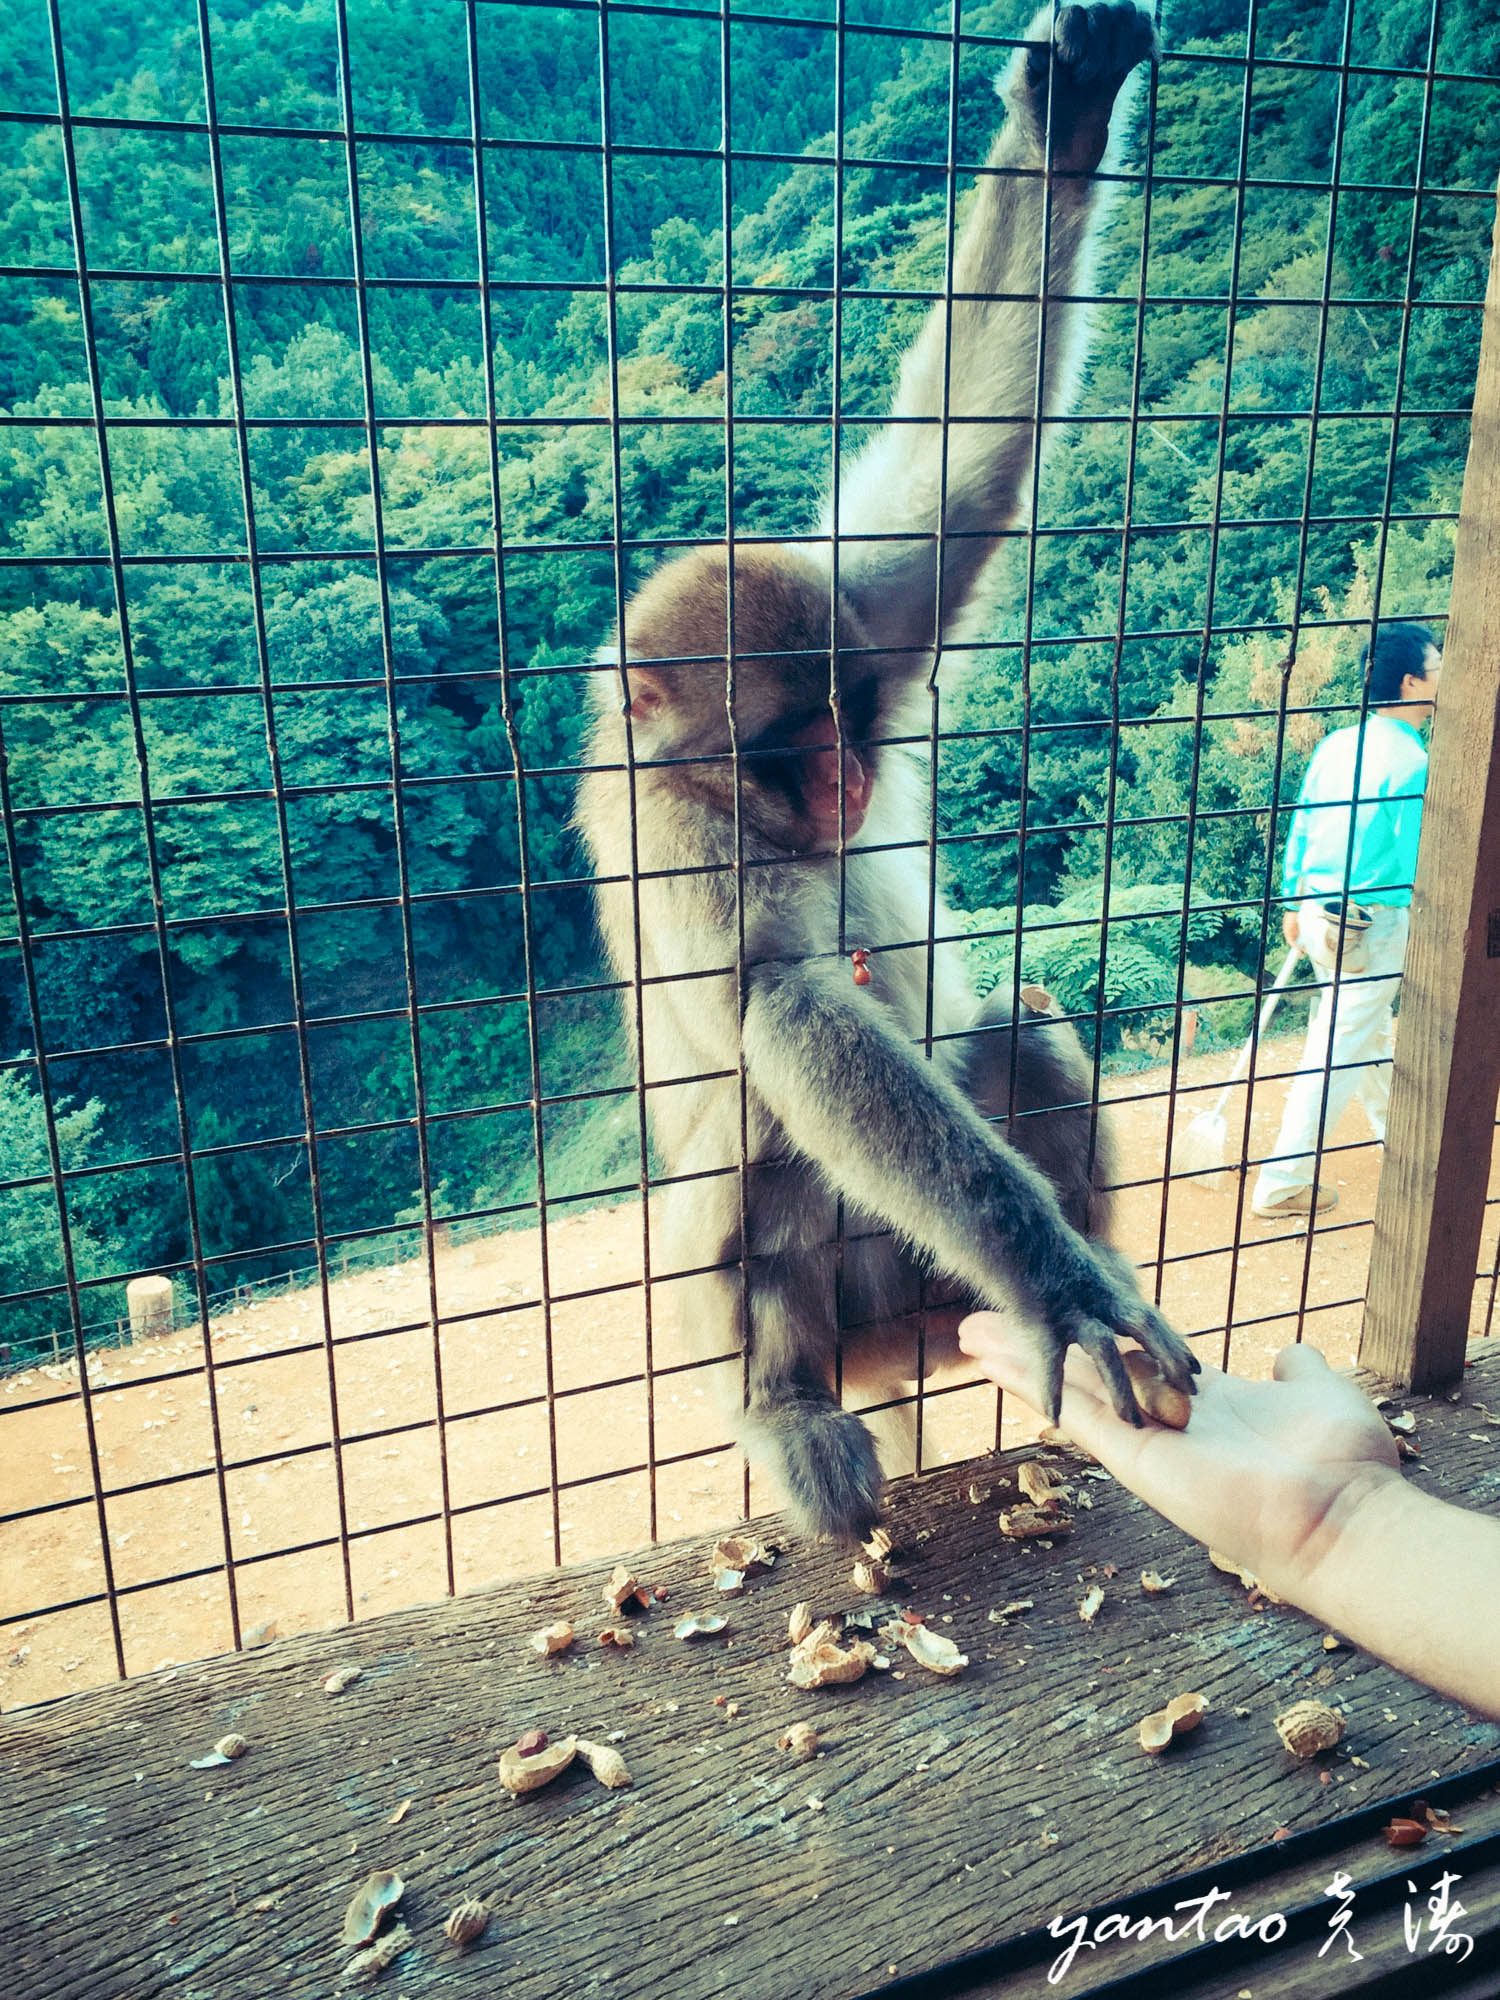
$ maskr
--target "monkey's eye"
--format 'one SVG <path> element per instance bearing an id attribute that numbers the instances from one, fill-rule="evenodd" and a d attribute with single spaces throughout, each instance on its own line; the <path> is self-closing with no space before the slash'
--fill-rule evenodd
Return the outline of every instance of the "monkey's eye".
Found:
<path id="1" fill-rule="evenodd" d="M 779 790 L 800 806 L 809 772 L 806 760 L 810 751 L 831 751 L 835 741 L 841 738 L 846 750 L 868 741 L 877 721 L 879 685 L 877 677 L 871 673 L 843 692 L 836 732 L 826 700 L 785 714 L 740 747 L 745 766 L 757 781 Z"/>
<path id="2" fill-rule="evenodd" d="M 807 729 L 828 718 L 829 710 L 827 703 L 823 702 L 800 709 L 787 709 L 753 736 L 741 738 L 740 748 L 743 758 L 752 759 L 767 756 L 795 754 L 797 740 Z"/>
<path id="3" fill-rule="evenodd" d="M 842 692 L 837 729 L 846 743 L 861 742 L 870 737 L 877 719 L 879 684 L 876 676 L 868 675 Z M 827 722 L 831 711 L 826 700 L 796 711 L 789 711 L 743 748 L 748 756 L 795 746 L 807 731 Z"/>
<path id="4" fill-rule="evenodd" d="M 854 741 L 865 741 L 873 734 L 878 710 L 878 678 L 869 673 L 844 691 L 841 706 L 845 737 Z"/>

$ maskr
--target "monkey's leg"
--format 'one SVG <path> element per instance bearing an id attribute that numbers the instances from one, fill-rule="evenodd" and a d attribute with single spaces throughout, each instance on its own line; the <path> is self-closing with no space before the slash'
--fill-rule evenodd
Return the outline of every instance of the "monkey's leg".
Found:
<path id="1" fill-rule="evenodd" d="M 918 1435 L 915 1384 L 941 1374 L 973 1372 L 957 1348 L 956 1327 L 974 1303 L 961 1288 L 939 1278 L 910 1256 L 896 1236 L 882 1224 L 851 1209 L 845 1212 L 839 1266 L 838 1322 L 841 1357 L 840 1382 L 842 1399 L 852 1404 L 875 1438 L 880 1464 L 888 1479 L 916 1470 Z"/>
<path id="2" fill-rule="evenodd" d="M 794 1146 L 833 1187 L 899 1231 L 988 1304 L 1007 1305 L 1020 1287 L 1050 1339 L 1048 1407 L 1056 1421 L 1066 1347 L 1077 1341 L 1094 1359 L 1123 1418 L 1142 1421 L 1113 1336 L 1138 1339 L 1175 1385 L 1189 1391 L 1197 1360 L 1157 1310 L 1140 1296 L 1112 1253 L 1100 1254 L 1069 1224 L 1047 1177 L 989 1128 L 961 1090 L 821 963 L 781 964 L 756 967 L 744 1019 L 743 1046 L 751 1082 Z"/>
<path id="3" fill-rule="evenodd" d="M 867 1536 L 879 1518 L 882 1477 L 874 1438 L 857 1415 L 840 1407 L 834 1392 L 837 1272 L 833 1201 L 801 1163 L 773 1162 L 752 1168 L 749 1196 L 750 1257 L 748 1261 L 749 1351 L 749 1401 L 746 1417 L 747 1443 L 771 1458 L 793 1511 L 807 1530 L 854 1540 Z"/>

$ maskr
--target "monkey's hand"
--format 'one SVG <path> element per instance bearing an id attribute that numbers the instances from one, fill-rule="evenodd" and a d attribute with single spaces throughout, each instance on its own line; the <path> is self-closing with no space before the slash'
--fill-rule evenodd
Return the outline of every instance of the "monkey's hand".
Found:
<path id="1" fill-rule="evenodd" d="M 1118 1416 L 1138 1427 L 1143 1420 L 1114 1336 L 1133 1338 L 1155 1360 L 1169 1383 L 1190 1394 L 1199 1365 L 1195 1356 L 1154 1305 L 1141 1296 L 1130 1261 L 1110 1246 L 1086 1241 L 1064 1223 L 1051 1244 L 1033 1247 L 1030 1287 L 1048 1337 L 1046 1391 L 1048 1420 L 1058 1424 L 1067 1349 L 1075 1344 L 1094 1361 Z"/>
<path id="2" fill-rule="evenodd" d="M 1034 145 L 1037 164 L 1045 160 L 1049 138 L 1052 164 L 1066 171 L 1088 173 L 1098 168 L 1105 152 L 1114 102 L 1128 73 L 1143 60 L 1155 59 L 1159 48 L 1151 16 L 1131 0 L 1104 0 L 1103 4 L 1047 6 L 1037 14 L 1026 33 L 1026 48 L 1018 51 L 996 81 L 997 93 L 1008 106 L 1012 122 L 1024 129 Z"/>

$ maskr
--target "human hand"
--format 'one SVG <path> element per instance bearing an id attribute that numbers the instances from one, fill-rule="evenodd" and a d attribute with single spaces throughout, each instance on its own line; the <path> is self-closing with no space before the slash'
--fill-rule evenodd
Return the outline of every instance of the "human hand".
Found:
<path id="1" fill-rule="evenodd" d="M 1299 924 L 1298 911 L 1294 908 L 1289 908 L 1282 915 L 1282 933 L 1284 941 L 1288 947 L 1295 947 L 1299 939 Z"/>
<path id="2" fill-rule="evenodd" d="M 1117 1416 L 1096 1370 L 1076 1349 L 1067 1357 L 1060 1427 L 1128 1487 L 1184 1531 L 1242 1564 L 1281 1595 L 1299 1601 L 1333 1542 L 1371 1494 L 1391 1481 L 1400 1486 L 1397 1451 L 1388 1428 L 1359 1389 L 1330 1370 L 1320 1351 L 1303 1345 L 1282 1350 L 1271 1382 L 1244 1380 L 1206 1367 L 1198 1380 L 1188 1425 L 1182 1432 L 1151 1424 L 1139 1430 Z M 1036 1408 L 1045 1403 L 1045 1359 L 1030 1333 L 997 1314 L 977 1313 L 962 1322 L 958 1343 L 992 1379 Z"/>

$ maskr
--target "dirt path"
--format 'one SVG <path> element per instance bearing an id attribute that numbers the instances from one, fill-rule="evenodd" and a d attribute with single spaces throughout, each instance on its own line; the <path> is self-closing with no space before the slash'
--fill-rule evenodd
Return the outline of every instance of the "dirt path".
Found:
<path id="1" fill-rule="evenodd" d="M 651 1533 L 647 1449 L 655 1441 L 658 1533 L 673 1536 L 740 1518 L 744 1476 L 720 1413 L 719 1388 L 734 1389 L 738 1365 L 661 1375 L 685 1358 L 664 1309 L 653 1327 L 654 1409 L 647 1411 L 638 1206 L 567 1214 L 547 1229 L 555 1431 L 547 1423 L 547 1332 L 539 1306 L 541 1233 L 520 1231 L 436 1250 L 444 1451 L 436 1422 L 437 1382 L 425 1260 L 350 1275 L 331 1284 L 332 1383 L 317 1289 L 271 1297 L 212 1322 L 211 1349 L 221 1457 L 245 1463 L 218 1482 L 202 1341 L 197 1333 L 96 1354 L 90 1366 L 95 1431 L 106 1490 L 174 1480 L 111 1499 L 106 1507 L 126 1666 L 133 1672 L 226 1650 L 232 1642 L 223 1554 L 227 1527 L 242 1632 L 272 1623 L 281 1634 L 341 1621 L 347 1604 L 339 1534 L 338 1469 L 350 1536 L 349 1592 L 356 1618 L 435 1598 L 448 1589 L 449 1557 L 441 1520 L 444 1478 L 451 1511 L 452 1580 L 457 1590 L 640 1543 Z M 9 1378 L 0 1392 L 0 1514 L 50 1509 L 0 1527 L 0 1618 L 103 1591 L 104 1567 L 76 1369 L 67 1363 Z M 1206 1360 L 1221 1361 L 1230 1302 L 1237 1181 L 1220 1190 L 1174 1182 L 1167 1211 L 1162 1303 Z M 1341 1204 L 1313 1239 L 1304 1330 L 1339 1363 L 1354 1358 L 1380 1153 L 1367 1143 L 1330 1161 Z M 108 1609 L 100 1603 L 0 1627 L 0 1706 L 30 1702 L 112 1678 L 116 1669 Z M 1232 1368 L 1256 1375 L 1295 1332 L 1308 1239 L 1256 1221 L 1245 1208 L 1234 1288 Z M 1108 1081 L 1125 1175 L 1143 1185 L 1121 1195 L 1117 1239 L 1140 1261 L 1158 1257 L 1166 1109 L 1160 1070 Z M 929 1395 L 924 1413 L 924 1466 L 951 1463 L 995 1444 L 995 1393 L 976 1384 Z M 1284 1086 L 1258 1088 L 1251 1148 L 1271 1150 Z M 1225 1073 L 1229 1058 L 1219 1051 L 1186 1062 L 1182 1082 L 1203 1086 Z M 1267 1048 L 1263 1067 L 1290 1067 L 1294 1040 Z M 1356 1108 L 1337 1137 L 1353 1145 L 1369 1136 Z M 754 1480 L 752 1511 L 780 1504 L 769 1484 Z M 1008 1413 L 1005 1442 L 1026 1436 L 1028 1423 Z M 554 1451 L 561 1490 L 555 1519 L 550 1489 Z M 1243 1117 L 1243 1097 L 1227 1107 L 1232 1135 Z M 1483 1322 L 1487 1288 L 1476 1291 L 1476 1330 Z M 1187 1097 L 1179 1123 L 1209 1101 Z M 1493 1209 L 1484 1264 L 1496 1257 Z"/>

